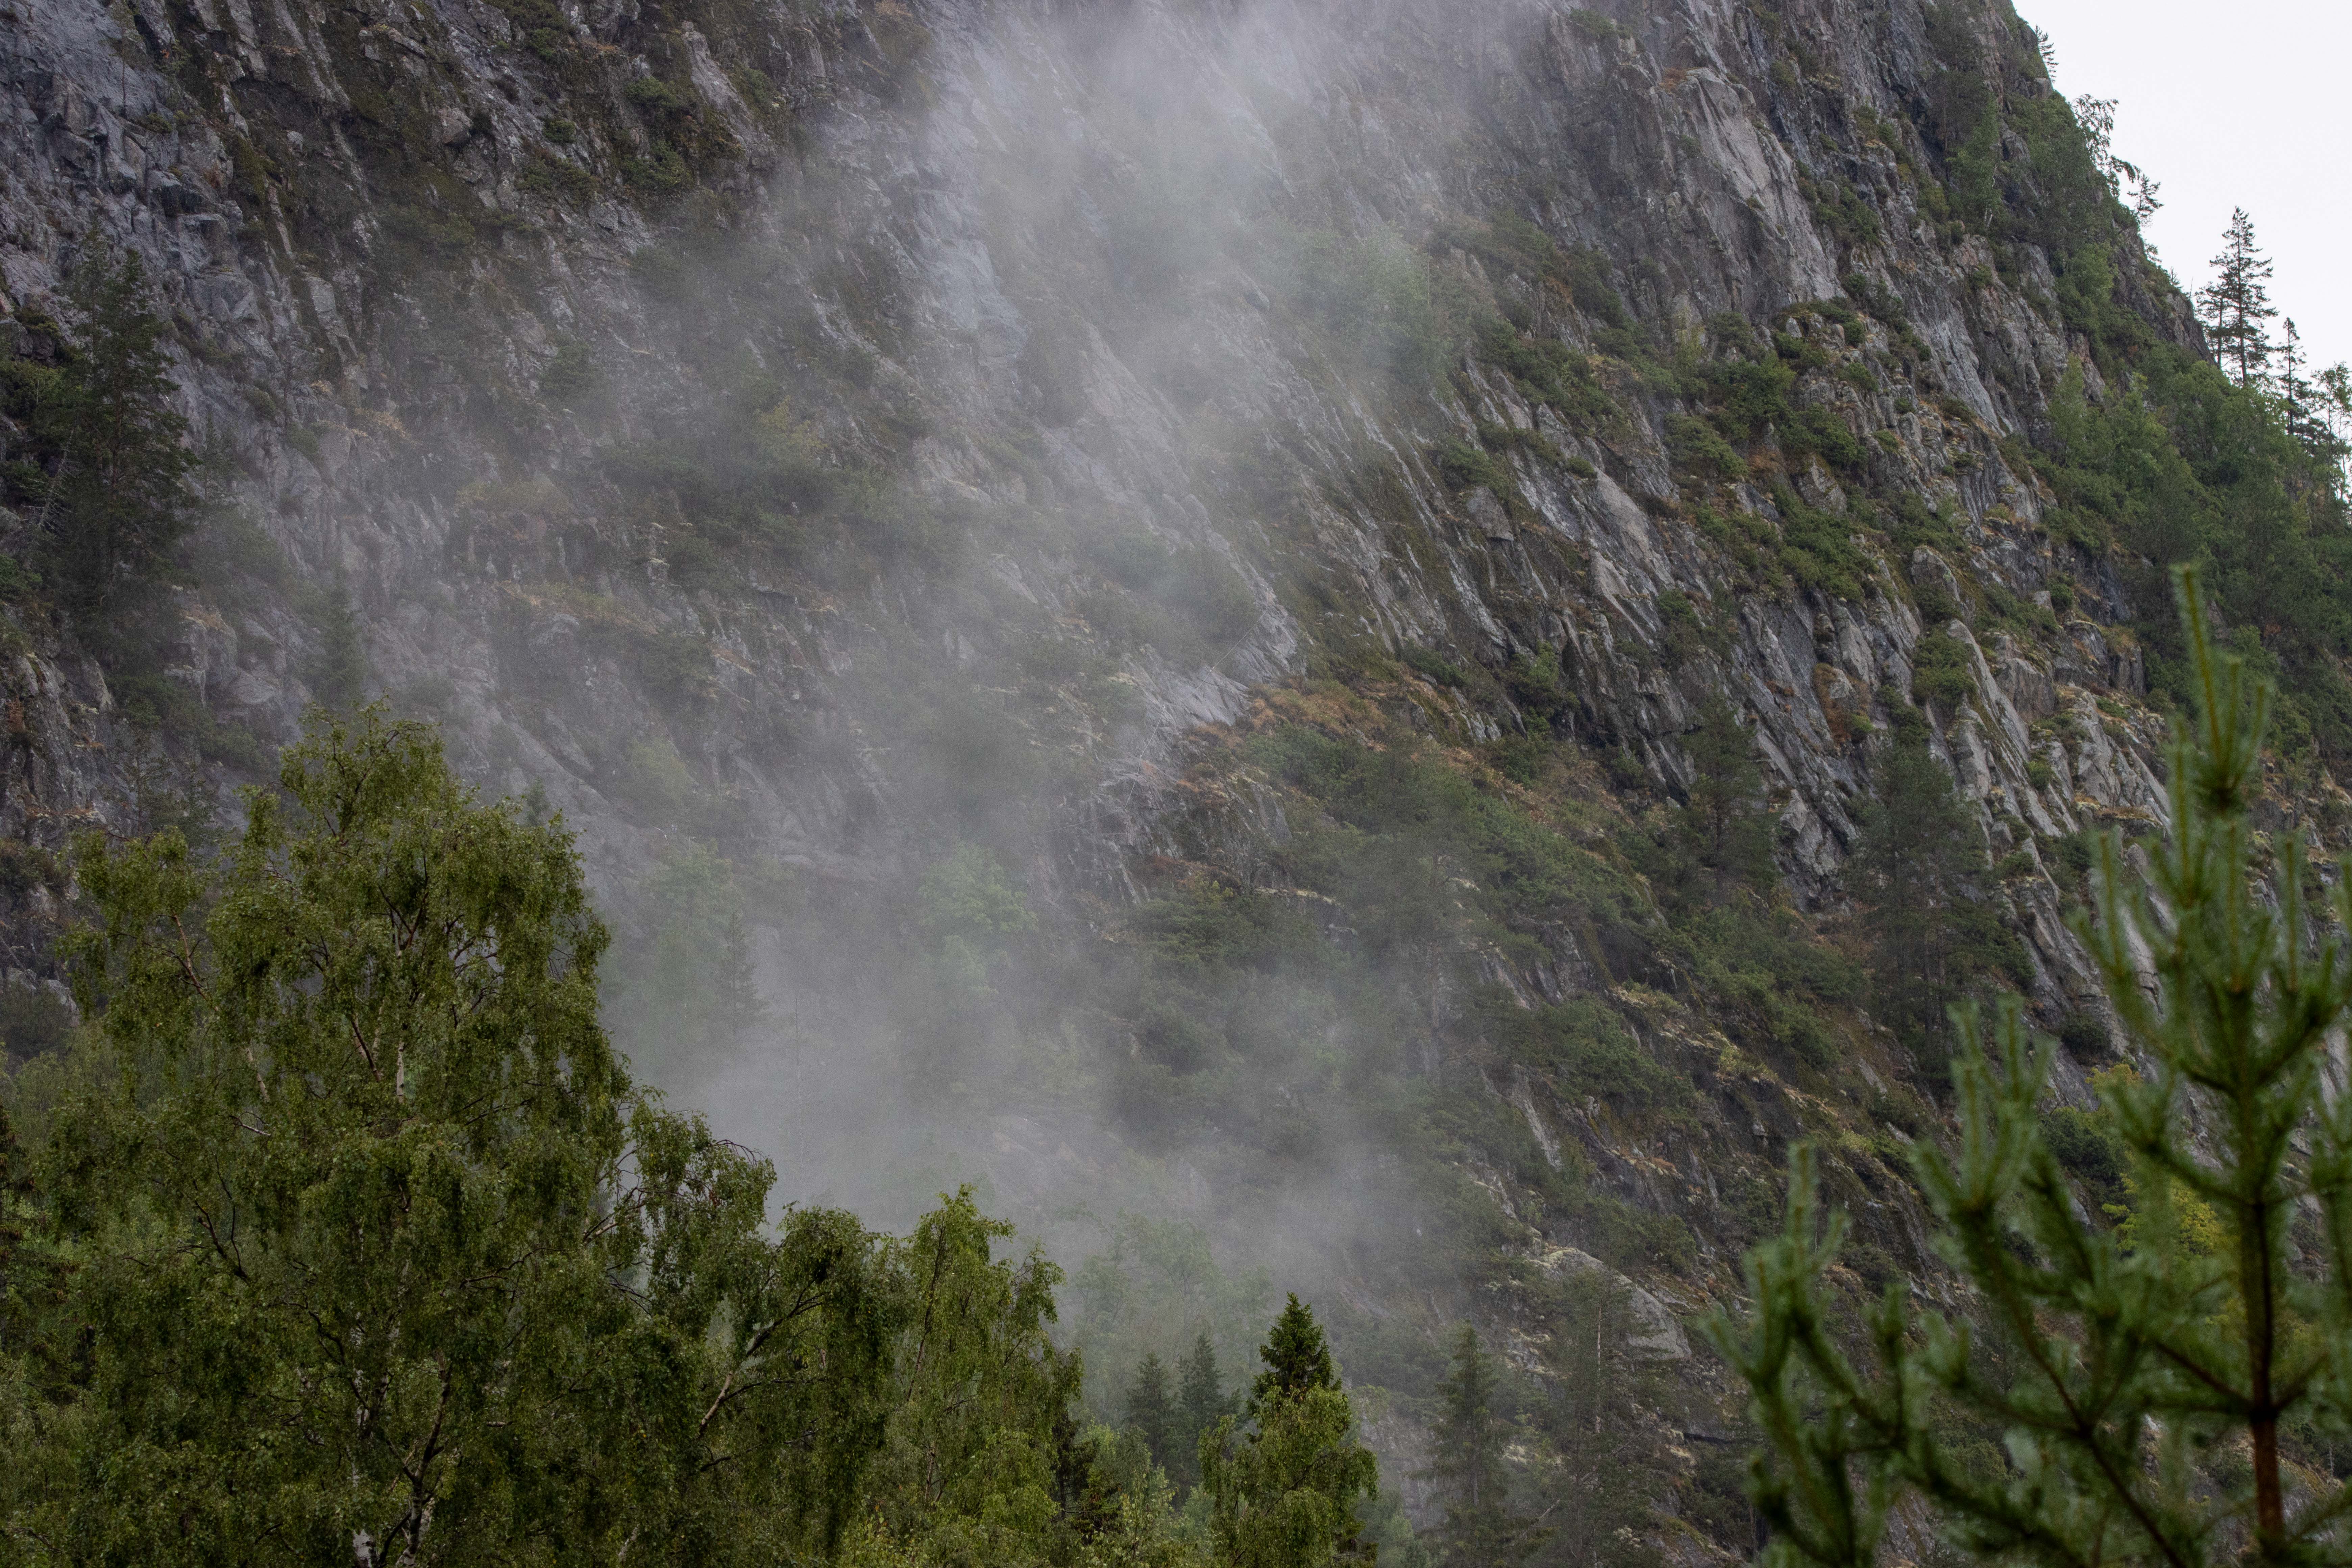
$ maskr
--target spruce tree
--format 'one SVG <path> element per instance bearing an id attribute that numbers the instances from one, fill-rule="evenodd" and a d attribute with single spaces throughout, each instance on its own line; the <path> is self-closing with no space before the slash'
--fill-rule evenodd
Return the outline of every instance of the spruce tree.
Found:
<path id="1" fill-rule="evenodd" d="M 1748 1384 L 1766 1441 L 1752 1487 L 1776 1567 L 1864 1568 L 1881 1560 L 1895 1510 L 1917 1504 L 1961 1553 L 1987 1561 L 2200 1568 L 2225 1561 L 2275 1565 L 2339 1560 L 2352 1496 L 2326 1461 L 2352 1427 L 2342 1392 L 2352 1350 L 2352 1098 L 2327 1092 L 2335 1037 L 2352 1012 L 2352 881 L 2337 879 L 2324 905 L 2298 834 L 2259 835 L 2253 820 L 2270 690 L 2210 646 L 2192 575 L 2176 580 L 2196 711 L 2176 723 L 2168 752 L 2170 835 L 2144 880 L 2129 875 L 2115 835 L 2099 845 L 2095 910 L 2075 921 L 2141 1067 L 2102 1080 L 2103 1110 L 2130 1154 L 2129 1203 L 2118 1224 L 2084 1202 L 2044 1142 L 2040 1117 L 2053 1057 L 2013 1001 L 2000 1008 L 1987 1051 L 1974 1010 L 1957 1010 L 1958 1142 L 1949 1152 L 1921 1143 L 1912 1163 L 1967 1317 L 1917 1310 L 1905 1282 L 1891 1283 L 1851 1358 L 1828 1285 L 1844 1216 L 1822 1216 L 1811 1147 L 1793 1152 L 1786 1227 L 1746 1263 L 1753 1313 L 1738 1327 L 1717 1319 L 1715 1338 Z"/>
<path id="2" fill-rule="evenodd" d="M 1685 740 L 1694 765 L 1694 778 L 1675 830 L 1684 853 L 1712 901 L 1720 903 L 1735 887 L 1767 880 L 1771 871 L 1769 820 L 1763 807 L 1762 776 L 1755 760 L 1752 737 L 1742 728 L 1730 704 L 1712 692 L 1701 705 L 1698 726 Z"/>
<path id="3" fill-rule="evenodd" d="M 1318 1322 L 1294 1294 L 1260 1352 L 1266 1369 L 1255 1381 L 1246 1432 L 1235 1417 L 1226 1416 L 1199 1440 L 1202 1489 L 1208 1493 L 1215 1559 L 1222 1568 L 1323 1568 L 1338 1563 L 1370 1563 L 1376 1549 L 1363 1539 L 1355 1504 L 1377 1495 L 1377 1461 L 1356 1439 L 1353 1412 Z"/>
<path id="4" fill-rule="evenodd" d="M 37 516 L 44 530 L 41 563 L 64 607 L 94 630 L 101 626 L 110 634 L 98 643 L 100 655 L 113 666 L 150 649 L 156 629 L 135 615 L 151 601 L 172 552 L 189 528 L 196 499 L 186 422 L 175 408 L 165 321 L 155 309 L 143 265 L 133 252 L 112 263 L 95 234 L 68 281 L 68 305 L 78 336 L 57 398 L 40 412 L 41 431 L 60 455 Z"/>
<path id="5" fill-rule="evenodd" d="M 2319 371 L 2309 385 L 2314 416 L 2309 423 L 2307 440 L 2315 453 L 2331 467 L 2333 481 L 2339 491 L 2343 489 L 2343 466 L 2352 447 L 2347 434 L 2352 434 L 2352 367 L 2340 361 Z"/>
<path id="6" fill-rule="evenodd" d="M 346 581 L 339 571 L 333 587 L 321 597 L 319 618 L 320 647 L 305 674 L 315 700 L 331 709 L 349 709 L 363 700 L 367 666 L 364 647 Z"/>
<path id="7" fill-rule="evenodd" d="M 1213 1429 L 1220 1419 L 1231 1412 L 1231 1401 L 1223 1388 L 1213 1342 L 1203 1331 L 1180 1364 L 1174 1434 L 1175 1453 L 1170 1469 L 1171 1478 L 1188 1487 L 1199 1483 L 1196 1447 L 1202 1435 Z"/>
<path id="8" fill-rule="evenodd" d="M 1311 1312 L 1292 1292 L 1260 1352 L 1265 1367 L 1253 1383 L 1250 1399 L 1254 1406 L 1278 1396 L 1300 1394 L 1314 1390 L 1338 1390 L 1341 1384 L 1323 1331 Z"/>
<path id="9" fill-rule="evenodd" d="M 2212 259 L 2216 278 L 2197 294 L 2209 344 L 2217 361 L 2231 373 L 2241 389 L 2252 389 L 2264 378 L 2275 350 L 2266 324 L 2279 313 L 2270 301 L 2268 289 L 2273 264 L 2259 249 L 2249 216 L 2242 208 L 2233 210 L 2222 253 Z"/>
<path id="10" fill-rule="evenodd" d="M 2339 363 L 2311 374 L 2297 323 L 2290 317 L 2284 321 L 2279 390 L 2286 432 L 2320 463 L 2326 465 L 2333 483 L 2341 486 L 2341 467 L 2347 451 L 2340 427 L 2341 404 L 2337 395 L 2346 387 L 2346 368 Z"/>
<path id="11" fill-rule="evenodd" d="M 1142 1436 L 1155 1463 L 1167 1470 L 1173 1461 L 1173 1440 L 1178 1427 L 1178 1414 L 1171 1394 L 1167 1369 L 1157 1353 L 1146 1353 L 1126 1392 L 1126 1424 Z"/>
<path id="12" fill-rule="evenodd" d="M 1500 1383 L 1498 1363 L 1481 1346 L 1475 1327 L 1465 1321 L 1457 1331 L 1452 1352 L 1450 1375 L 1439 1387 L 1440 1413 L 1433 1432 L 1437 1458 L 1429 1473 L 1444 1499 L 1441 1568 L 1503 1568 L 1524 1560 L 1542 1540 L 1527 1521 L 1510 1510 L 1503 1453 L 1507 1427 L 1495 1406 Z"/>
<path id="13" fill-rule="evenodd" d="M 1978 880 L 1988 864 L 1981 832 L 1945 766 L 1929 751 L 1925 721 L 1908 711 L 1899 714 L 1895 742 L 1874 762 L 1878 799 L 1863 816 L 1860 841 L 1847 868 L 1848 891 L 1868 908 L 1873 943 L 1874 1011 L 1916 1048 L 1933 1047 L 1944 1011 L 1967 982 L 2015 943 L 1979 896 Z"/>
<path id="14" fill-rule="evenodd" d="M 2307 442 L 2309 384 L 2303 372 L 2308 360 L 2304 353 L 2299 330 L 2293 318 L 2284 318 L 2283 336 L 2277 349 L 2282 366 L 2278 379 L 2285 426 L 2289 435 Z"/>

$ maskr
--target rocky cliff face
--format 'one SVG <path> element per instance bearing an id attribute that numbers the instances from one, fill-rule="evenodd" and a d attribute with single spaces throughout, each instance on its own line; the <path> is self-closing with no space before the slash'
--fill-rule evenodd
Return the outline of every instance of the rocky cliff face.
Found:
<path id="1" fill-rule="evenodd" d="M 1630 1288 L 1626 1365 L 1691 1354 L 1674 1314 L 1734 1290 L 1738 1205 L 1802 1129 L 1845 1127 L 1878 1240 L 1906 1264 L 1915 1230 L 1873 1116 L 1913 1069 L 1846 1005 L 1832 1060 L 1792 1068 L 1677 979 L 1613 836 L 1690 784 L 1689 736 L 1710 693 L 1737 707 L 1766 767 L 1787 900 L 1834 936 L 1843 865 L 1894 722 L 1915 695 L 2004 873 L 1993 896 L 2028 957 L 2017 983 L 2052 1026 L 2090 1002 L 2051 847 L 2088 826 L 2162 818 L 2124 576 L 2060 525 L 2032 457 L 2070 371 L 2095 401 L 2105 383 L 2058 304 L 2057 249 L 1970 221 L 1958 132 L 1965 88 L 2023 110 L 2049 96 L 2029 34 L 1985 0 L 1668 0 L 1055 5 L 1048 0 L 115 1 L 14 0 L 0 15 L 0 350 L 32 353 L 89 247 L 140 255 L 175 328 L 182 399 L 219 473 L 169 676 L 265 748 L 296 734 L 338 584 L 357 610 L 373 690 L 440 722 L 472 775 L 562 809 L 625 930 L 658 925 L 649 889 L 696 845 L 732 861 L 768 942 L 769 1014 L 833 1040 L 834 1102 L 807 1099 L 803 1039 L 776 1023 L 679 1079 L 729 1086 L 718 1114 L 751 1138 L 824 1150 L 790 1167 L 813 1192 L 856 1154 L 806 1124 L 868 1095 L 912 1094 L 942 1170 L 980 1168 L 1033 1217 L 1074 1195 L 1203 1223 L 1234 1267 L 1307 1248 L 1378 1343 L 1429 1338 L 1437 1285 L 1400 1286 L 1356 1247 L 1398 1136 L 1329 1061 L 1261 1074 L 1255 1095 L 1324 1130 L 1305 1160 L 1183 1098 L 1207 1069 L 1158 1058 L 1150 996 L 1087 990 L 1133 954 L 1133 912 L 1212 883 L 1378 965 L 1383 1024 L 1339 1009 L 1290 1021 L 1338 1060 L 1377 1032 L 1402 1079 L 1469 1087 L 1507 1126 L 1431 1145 L 1519 1294 L 1479 1299 L 1540 1376 L 1590 1267 Z M 1360 900 L 1301 884 L 1291 846 L 1335 798 L 1265 747 L 1298 731 L 1396 755 L 1416 746 L 1622 883 L 1623 898 L 1381 948 Z M 11 683 L 37 742 L 5 826 L 52 848 L 76 823 L 142 826 L 158 790 L 233 783 L 255 764 L 126 715 L 72 627 L 22 610 Z M 1003 943 L 963 1066 L 843 1068 L 924 1028 L 855 950 L 877 931 L 927 964 L 947 951 L 914 889 L 963 842 L 1014 867 L 1042 928 Z M 1663 1121 L 1508 1058 L 1473 998 L 1499 988 L 1531 1013 L 1595 1003 L 1696 1094 Z M 1696 1237 L 1696 1250 L 1611 1257 L 1546 1183 L 1573 1179 Z M 2161 340 L 2193 340 L 2185 306 L 2111 205 L 2112 301 Z M 2000 122 L 1978 164 L 2016 203 L 2053 202 L 2046 152 Z M 1666 1447 L 1727 1418 L 1688 1391 L 1627 1396 Z M 1502 886 L 1433 850 L 1423 869 L 1454 910 Z M 1247 1034 L 1228 1017 L 1215 1059 L 1249 1077 Z M 1038 1089 L 1045 1037 L 1075 1054 Z M 1547 772 L 1493 770 L 1533 743 Z"/>

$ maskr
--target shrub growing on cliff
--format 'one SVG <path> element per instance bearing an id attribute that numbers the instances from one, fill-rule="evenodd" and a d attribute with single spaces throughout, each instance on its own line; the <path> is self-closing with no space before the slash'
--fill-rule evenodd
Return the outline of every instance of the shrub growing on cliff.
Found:
<path id="1" fill-rule="evenodd" d="M 2101 845 L 2098 918 L 2079 922 L 2109 999 L 2141 1053 L 2146 1075 L 2104 1074 L 2101 1099 L 2127 1157 L 2134 1213 L 2113 1227 L 2080 1200 L 2066 1168 L 2092 1174 L 2093 1139 L 2040 1115 L 2053 1050 L 2005 1005 L 1986 1051 L 1974 1011 L 1958 1013 L 1959 1147 L 1918 1150 L 1914 1163 L 1948 1263 L 1962 1277 L 1979 1323 L 1916 1311 L 1901 1280 L 1871 1316 L 1868 1353 L 1858 1363 L 1833 1334 L 1823 1285 L 1843 1224 L 1820 1225 L 1811 1150 L 1794 1155 L 1786 1231 L 1748 1258 L 1754 1316 L 1716 1337 L 1749 1387 L 1766 1438 L 1752 1491 L 1773 1532 L 1768 1563 L 1862 1568 L 1879 1560 L 1890 1512 L 1907 1493 L 1936 1515 L 1953 1546 L 1973 1558 L 2074 1564 L 2298 1563 L 2339 1558 L 2351 1495 L 2328 1462 L 2347 1425 L 2340 1389 L 2352 1360 L 2352 1317 L 2345 1287 L 2352 1246 L 2352 1107 L 2323 1093 L 2335 1033 L 2352 1006 L 2352 887 L 2339 884 L 2324 915 L 2309 907 L 2303 846 L 2286 838 L 2267 889 L 2252 815 L 2270 691 L 2210 647 L 2186 574 L 2179 594 L 2199 705 L 2169 747 L 2172 835 L 2144 885 L 2127 886 L 2117 840 Z M 1989 1464 L 1973 1461 L 1957 1433 L 1996 1429 L 2007 1451 Z"/>

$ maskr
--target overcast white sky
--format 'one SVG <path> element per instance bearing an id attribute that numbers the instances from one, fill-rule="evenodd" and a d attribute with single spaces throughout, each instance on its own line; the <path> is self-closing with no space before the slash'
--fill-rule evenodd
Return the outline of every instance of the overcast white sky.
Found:
<path id="1" fill-rule="evenodd" d="M 2163 262 L 2191 290 L 2205 281 L 2232 206 L 2244 205 L 2274 264 L 2273 301 L 2298 322 L 2315 364 L 2352 356 L 2352 89 L 2344 73 L 2352 58 L 2352 2 L 2334 0 L 2014 0 L 2021 15 L 2050 37 L 2057 55 L 2056 84 L 2071 99 L 2088 93 L 2120 100 L 2115 150 L 2160 183 L 2165 207 L 2147 227 Z"/>

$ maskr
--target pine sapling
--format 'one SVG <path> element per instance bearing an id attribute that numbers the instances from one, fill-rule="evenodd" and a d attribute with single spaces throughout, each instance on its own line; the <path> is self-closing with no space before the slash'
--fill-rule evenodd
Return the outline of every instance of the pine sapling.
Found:
<path id="1" fill-rule="evenodd" d="M 1914 1163 L 1943 1260 L 1965 1288 L 1960 1313 L 1916 1310 L 1906 1282 L 1893 1283 L 1850 1354 L 1825 1283 L 1845 1222 L 1821 1213 L 1812 1150 L 1795 1152 L 1785 1229 L 1747 1260 L 1753 1309 L 1743 1324 L 1717 1319 L 1714 1337 L 1748 1385 L 1765 1440 L 1750 1481 L 1776 1568 L 1862 1568 L 1879 1560 L 1897 1500 L 1915 1498 L 1960 1552 L 2086 1568 L 2140 1563 L 2194 1568 L 2229 1559 L 2274 1565 L 2341 1557 L 2351 1496 L 2322 1461 L 2344 1436 L 2352 1321 L 2352 1096 L 2328 1093 L 2331 1041 L 2352 1005 L 2352 892 L 2340 881 L 2317 918 L 2304 846 L 2284 834 L 2273 859 L 2252 826 L 2270 690 L 2210 646 L 2191 574 L 2178 578 L 2197 713 L 2176 726 L 2169 751 L 2171 835 L 2142 879 L 2130 874 L 2113 834 L 2098 848 L 2095 915 L 2077 922 L 2139 1065 L 2103 1079 L 2103 1104 L 2130 1156 L 2129 1204 L 2120 1215 L 2086 1205 L 2044 1142 L 2039 1119 L 2053 1056 L 2013 1001 L 2000 1007 L 1987 1049 L 1975 1011 L 1956 1008 L 1958 1148 L 1917 1150 Z M 1998 1436 L 1997 1459 L 1971 1434 Z"/>

